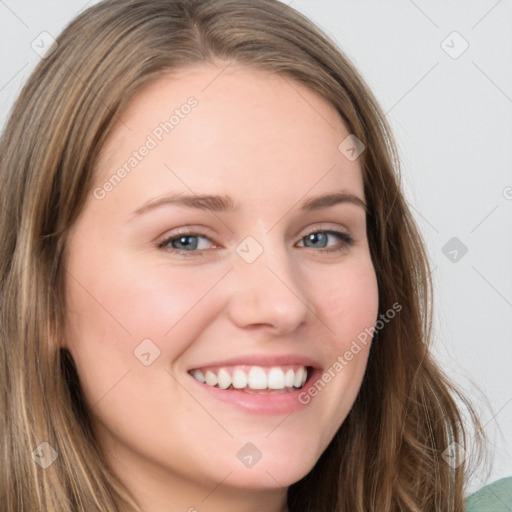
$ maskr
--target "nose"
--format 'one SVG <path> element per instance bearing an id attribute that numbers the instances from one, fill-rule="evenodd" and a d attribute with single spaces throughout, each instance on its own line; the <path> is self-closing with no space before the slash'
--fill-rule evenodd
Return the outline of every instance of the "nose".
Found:
<path id="1" fill-rule="evenodd" d="M 273 331 L 273 334 L 287 334 L 296 330 L 311 317 L 316 316 L 315 309 L 308 299 L 305 287 L 306 280 L 301 278 L 301 271 L 293 257 L 293 253 L 289 251 L 282 245 L 268 243 L 258 249 L 253 241 L 249 246 L 251 251 L 257 250 L 262 252 L 252 263 L 250 258 L 246 258 L 243 252 L 236 253 L 234 268 L 229 277 L 230 294 L 229 311 L 230 318 L 238 327 L 243 328 L 265 327 Z"/>

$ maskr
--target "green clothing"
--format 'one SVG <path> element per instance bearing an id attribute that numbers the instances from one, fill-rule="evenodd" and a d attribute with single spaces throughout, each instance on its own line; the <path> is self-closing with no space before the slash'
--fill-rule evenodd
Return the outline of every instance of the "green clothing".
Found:
<path id="1" fill-rule="evenodd" d="M 484 487 L 467 498 L 467 512 L 512 512 L 512 477 L 507 477 L 494 482 Z"/>

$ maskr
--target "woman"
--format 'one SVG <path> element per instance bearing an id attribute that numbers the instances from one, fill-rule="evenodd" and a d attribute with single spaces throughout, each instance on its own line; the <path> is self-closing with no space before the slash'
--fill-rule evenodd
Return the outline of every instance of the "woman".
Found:
<path id="1" fill-rule="evenodd" d="M 2 334 L 2 510 L 117 511 L 326 511 L 463 510 L 468 434 L 456 399 L 467 405 L 478 440 L 483 433 L 470 406 L 443 375 L 430 354 L 429 271 L 423 245 L 398 185 L 396 152 L 386 121 L 370 91 L 346 57 L 302 15 L 275 0 L 169 1 L 110 0 L 91 7 L 69 25 L 29 79 L 14 108 L 1 140 Z"/>

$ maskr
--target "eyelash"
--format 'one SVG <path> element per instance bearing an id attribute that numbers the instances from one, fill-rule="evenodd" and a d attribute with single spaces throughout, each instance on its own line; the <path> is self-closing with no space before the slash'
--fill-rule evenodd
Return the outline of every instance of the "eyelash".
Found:
<path id="1" fill-rule="evenodd" d="M 198 249 L 187 251 L 188 250 L 177 249 L 167 245 L 168 244 L 173 241 L 185 237 L 203 237 L 209 239 L 208 236 L 203 233 L 188 231 L 183 231 L 172 234 L 174 235 L 168 237 L 158 244 L 158 247 L 163 249 L 171 253 L 175 253 L 186 257 L 194 255 L 198 255 L 203 256 L 202 250 L 196 250 Z M 326 230 L 317 229 L 308 233 L 302 237 L 300 241 L 302 241 L 313 234 L 324 233 L 328 235 L 333 235 L 337 236 L 341 239 L 342 243 L 341 247 L 331 248 L 321 248 L 320 251 L 326 253 L 336 253 L 346 249 L 354 244 L 354 240 L 347 232 L 326 229 Z"/>

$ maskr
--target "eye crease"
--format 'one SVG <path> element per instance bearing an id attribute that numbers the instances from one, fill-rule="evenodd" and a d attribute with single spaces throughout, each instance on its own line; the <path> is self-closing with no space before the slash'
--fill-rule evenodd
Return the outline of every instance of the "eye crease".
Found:
<path id="1" fill-rule="evenodd" d="M 210 240 L 207 236 L 201 233 L 189 231 L 183 231 L 168 237 L 158 244 L 158 247 L 164 249 L 169 252 L 181 254 L 185 256 L 202 255 L 202 249 L 198 249 L 199 242 L 191 242 L 186 240 L 202 238 Z M 354 244 L 354 240 L 347 232 L 330 229 L 316 229 L 303 236 L 299 242 L 310 243 L 314 244 L 323 242 L 327 244 L 330 237 L 337 237 L 340 241 L 338 246 L 334 247 L 324 246 L 319 247 L 302 245 L 303 248 L 319 249 L 323 252 L 338 252 L 346 249 Z M 173 245 L 176 243 L 181 244 L 189 249 L 180 248 Z"/>

